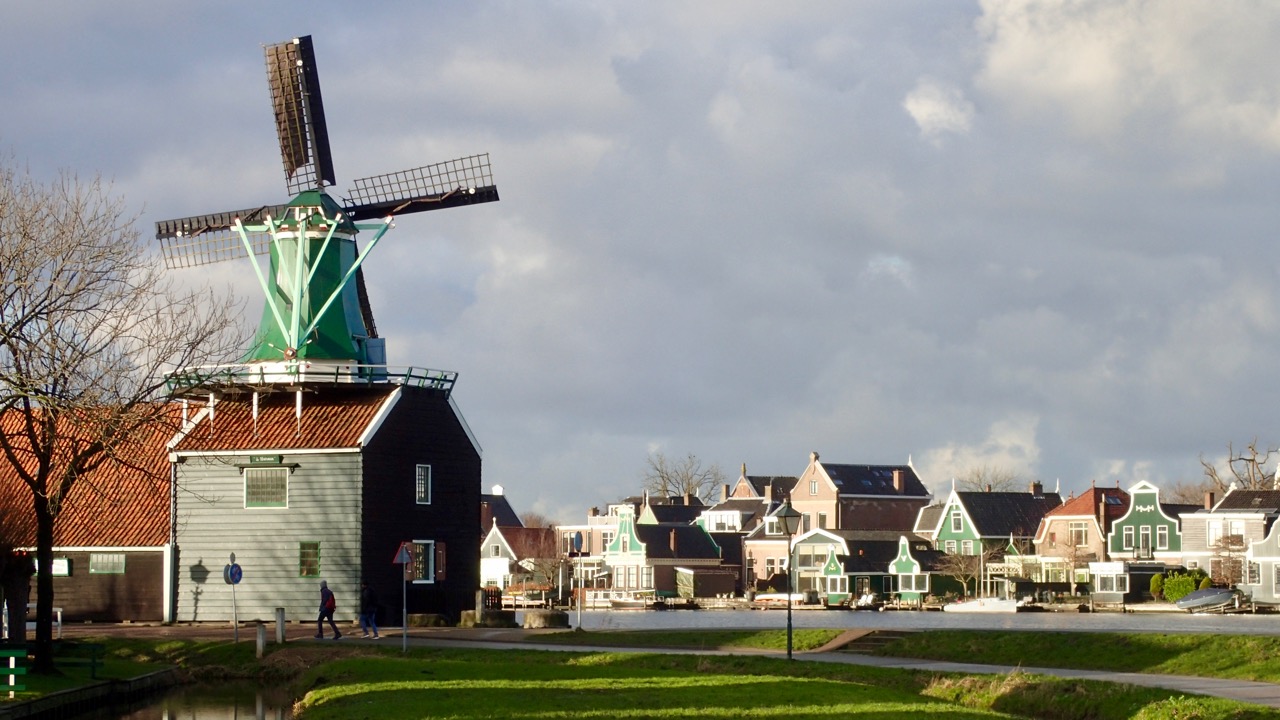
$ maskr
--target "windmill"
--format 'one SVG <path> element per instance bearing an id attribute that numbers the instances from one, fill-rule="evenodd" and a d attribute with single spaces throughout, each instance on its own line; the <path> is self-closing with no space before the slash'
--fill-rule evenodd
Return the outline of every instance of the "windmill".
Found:
<path id="1" fill-rule="evenodd" d="M 160 221 L 155 230 L 168 268 L 186 268 L 248 257 L 266 299 L 262 319 L 244 363 L 258 380 L 298 382 L 308 373 L 338 380 L 385 378 L 385 343 L 377 334 L 364 283 L 362 264 L 392 224 L 393 216 L 499 200 L 487 153 L 357 180 L 341 201 L 328 194 L 335 181 L 318 75 L 310 35 L 265 47 L 267 75 L 290 203 Z M 185 373 L 173 386 L 206 384 L 208 373 Z M 373 237 L 360 250 L 355 239 L 359 231 L 372 231 Z M 453 373 L 443 373 L 432 380 L 452 384 Z M 265 270 L 259 256 L 270 257 Z"/>

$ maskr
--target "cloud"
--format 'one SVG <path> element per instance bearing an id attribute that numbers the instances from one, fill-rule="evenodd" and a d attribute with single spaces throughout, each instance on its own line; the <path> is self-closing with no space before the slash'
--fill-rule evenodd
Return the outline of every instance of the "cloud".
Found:
<path id="1" fill-rule="evenodd" d="M 929 78 L 921 78 L 914 89 L 904 98 L 903 107 L 914 120 L 919 128 L 922 136 L 935 145 L 940 145 L 944 134 L 964 135 L 970 131 L 974 114 L 974 107 L 958 88 L 949 87 Z"/>
<path id="2" fill-rule="evenodd" d="M 949 490 L 951 480 L 974 468 L 988 467 L 1023 475 L 1036 475 L 1041 452 L 1037 441 L 1038 417 L 1023 415 L 999 420 L 991 424 L 985 438 L 975 443 L 952 442 L 926 451 L 915 464 L 922 478 L 934 493 Z"/>

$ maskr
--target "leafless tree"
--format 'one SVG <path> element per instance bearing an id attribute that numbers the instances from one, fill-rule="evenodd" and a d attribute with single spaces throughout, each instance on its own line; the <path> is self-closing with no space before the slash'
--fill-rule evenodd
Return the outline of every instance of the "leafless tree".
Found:
<path id="1" fill-rule="evenodd" d="M 1204 500 L 1206 492 L 1218 492 L 1217 486 L 1210 478 L 1206 477 L 1197 482 L 1184 480 L 1175 482 L 1161 489 L 1161 497 L 1162 501 L 1179 504 L 1200 505 Z"/>
<path id="2" fill-rule="evenodd" d="M 975 492 L 988 491 L 1001 492 L 1016 491 L 1023 480 L 1018 474 L 1010 469 L 988 465 L 973 466 L 957 477 L 957 489 L 963 491 L 971 491 Z"/>
<path id="3" fill-rule="evenodd" d="M 1212 547 L 1214 555 L 1211 565 L 1212 578 L 1214 583 L 1224 586 L 1231 587 L 1243 582 L 1243 567 L 1246 555 L 1247 545 L 1243 536 L 1236 534 L 1222 536 Z"/>
<path id="4" fill-rule="evenodd" d="M 119 450 L 140 430 L 173 415 L 164 400 L 166 371 L 226 361 L 247 336 L 239 324 L 239 306 L 229 295 L 178 287 L 149 253 L 123 203 L 99 177 L 85 183 L 67 172 L 45 185 L 0 158 L 0 462 L 6 462 L 28 490 L 34 519 L 37 563 L 36 671 L 52 672 L 52 553 L 56 521 L 73 486 L 105 461 L 125 457 Z"/>
<path id="5" fill-rule="evenodd" d="M 976 589 L 981 587 L 983 567 L 998 561 L 1003 555 L 1003 548 L 989 547 L 979 541 L 980 553 L 970 554 L 947 554 L 940 557 L 935 565 L 935 571 L 942 575 L 954 578 L 961 584 L 966 594 L 972 581 Z"/>
<path id="6" fill-rule="evenodd" d="M 1225 494 L 1233 482 L 1240 490 L 1270 490 L 1275 488 L 1276 470 L 1275 460 L 1280 459 L 1280 449 L 1274 448 L 1259 449 L 1258 439 L 1254 438 L 1242 451 L 1235 451 L 1233 444 L 1229 442 L 1225 469 L 1220 469 L 1217 465 L 1201 456 L 1200 460 L 1206 481 L 1212 489 Z"/>
<path id="7" fill-rule="evenodd" d="M 536 511 L 527 511 L 520 513 L 519 518 L 524 528 L 551 528 L 557 526 L 559 523 Z"/>
<path id="8" fill-rule="evenodd" d="M 717 465 L 704 466 L 701 460 L 691 453 L 681 460 L 677 461 L 670 460 L 661 452 L 650 454 L 647 460 L 647 469 L 643 478 L 643 487 L 651 496 L 665 498 L 681 496 L 686 492 L 701 499 L 706 497 L 711 491 L 724 483 L 724 474 Z"/>

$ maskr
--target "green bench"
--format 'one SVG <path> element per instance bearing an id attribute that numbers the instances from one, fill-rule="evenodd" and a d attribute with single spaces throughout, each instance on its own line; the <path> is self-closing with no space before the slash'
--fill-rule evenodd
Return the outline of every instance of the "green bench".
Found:
<path id="1" fill-rule="evenodd" d="M 0 647 L 0 675 L 8 675 L 8 686 L 9 698 L 13 700 L 15 691 L 26 690 L 25 684 L 17 683 L 17 676 L 26 675 L 28 669 L 21 664 L 26 661 L 27 651 L 25 647 Z"/>

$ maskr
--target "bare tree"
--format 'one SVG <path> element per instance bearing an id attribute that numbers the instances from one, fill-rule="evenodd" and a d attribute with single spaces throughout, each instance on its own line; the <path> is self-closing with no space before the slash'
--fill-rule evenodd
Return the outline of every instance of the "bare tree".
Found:
<path id="1" fill-rule="evenodd" d="M 1222 536 L 1211 548 L 1214 554 L 1211 564 L 1211 573 L 1214 583 L 1228 587 L 1232 587 L 1244 581 L 1243 573 L 1247 547 L 1244 537 L 1237 534 Z"/>
<path id="2" fill-rule="evenodd" d="M 559 523 L 536 511 L 527 511 L 520 513 L 519 518 L 524 528 L 549 528 L 556 527 Z"/>
<path id="3" fill-rule="evenodd" d="M 652 496 L 667 498 L 679 496 L 688 493 L 701 499 L 706 497 L 710 491 L 724 483 L 724 474 L 717 465 L 704 466 L 699 458 L 691 453 L 681 460 L 677 461 L 670 460 L 661 452 L 651 453 L 647 460 L 647 468 L 643 480 L 643 487 Z"/>
<path id="4" fill-rule="evenodd" d="M 65 172 L 46 186 L 0 159 L 0 462 L 6 462 L 29 492 L 34 519 L 37 569 L 36 671 L 52 672 L 52 565 L 55 524 L 75 484 L 107 460 L 121 461 L 129 455 L 120 451 L 134 435 L 172 415 L 165 399 L 167 371 L 228 360 L 248 335 L 240 329 L 238 304 L 206 290 L 178 288 L 148 252 L 122 202 L 99 177 L 85 183 Z"/>
<path id="5" fill-rule="evenodd" d="M 1183 480 L 1177 481 L 1166 487 L 1161 489 L 1161 497 L 1162 501 L 1179 504 L 1198 505 L 1204 502 L 1205 493 L 1218 491 L 1217 485 L 1210 478 L 1206 477 L 1197 482 Z"/>
<path id="6" fill-rule="evenodd" d="M 957 477 L 957 489 L 963 491 L 990 491 L 1001 492 L 1016 491 L 1021 483 L 1021 476 L 1010 469 L 986 465 L 972 467 Z"/>
<path id="7" fill-rule="evenodd" d="M 1280 449 L 1274 448 L 1259 449 L 1258 441 L 1255 437 L 1244 450 L 1237 452 L 1229 441 L 1225 471 L 1220 470 L 1218 466 L 1201 456 L 1200 460 L 1207 483 L 1215 490 L 1225 494 L 1232 484 L 1243 490 L 1268 490 L 1275 489 L 1276 470 L 1275 461 L 1280 458 Z"/>

